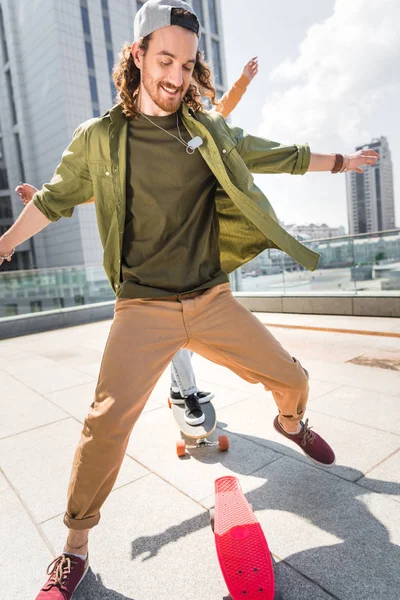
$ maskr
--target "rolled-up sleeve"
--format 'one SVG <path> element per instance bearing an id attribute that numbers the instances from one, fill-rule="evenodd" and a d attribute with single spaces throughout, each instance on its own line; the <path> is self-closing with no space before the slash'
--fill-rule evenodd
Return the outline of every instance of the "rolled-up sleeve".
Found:
<path id="1" fill-rule="evenodd" d="M 87 154 L 84 131 L 82 126 L 77 128 L 73 135 L 72 142 L 64 152 L 60 162 L 50 182 L 44 185 L 40 191 L 35 194 L 33 201 L 36 207 L 51 221 L 56 221 L 63 217 L 71 217 L 75 206 L 85 203 L 87 199 L 93 196 L 93 187 L 91 178 L 88 167 Z"/>
<path id="2" fill-rule="evenodd" d="M 254 136 L 248 134 L 239 128 L 233 127 L 231 130 L 236 140 L 238 152 L 249 170 L 253 173 L 261 174 L 282 173 L 286 173 L 294 175 L 304 175 L 308 170 L 310 162 L 310 149 L 307 143 L 305 144 L 284 145 L 277 142 Z"/>

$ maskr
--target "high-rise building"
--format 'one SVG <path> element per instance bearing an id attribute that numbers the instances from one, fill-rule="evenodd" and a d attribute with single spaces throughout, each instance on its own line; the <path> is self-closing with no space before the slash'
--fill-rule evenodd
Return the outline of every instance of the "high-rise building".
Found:
<path id="1" fill-rule="evenodd" d="M 133 0 L 39 0 L 0 0 L 0 233 L 4 232 L 16 218 L 23 207 L 13 190 L 20 181 L 27 181 L 38 187 L 50 179 L 63 151 L 70 142 L 74 129 L 82 122 L 94 116 L 98 116 L 111 107 L 114 101 L 115 91 L 111 78 L 111 71 L 118 52 L 125 42 L 133 39 L 133 16 L 144 2 Z M 71 219 L 62 219 L 56 225 L 52 224 L 30 241 L 18 247 L 15 260 L 5 264 L 5 268 L 18 269 L 101 264 L 102 252 L 96 224 L 94 205 L 78 207 Z M 220 0 L 192 0 L 203 27 L 201 48 L 213 63 L 217 90 L 220 95 L 224 91 L 226 80 Z"/>
<path id="2" fill-rule="evenodd" d="M 394 193 L 392 164 L 389 146 L 386 138 L 382 136 L 378 139 L 374 139 L 371 143 L 356 148 L 357 151 L 366 148 L 372 149 L 379 153 L 380 157 L 376 165 L 364 167 L 364 174 L 350 172 L 346 174 L 346 184 L 349 230 L 349 234 L 356 234 L 395 229 L 395 216 Z"/>

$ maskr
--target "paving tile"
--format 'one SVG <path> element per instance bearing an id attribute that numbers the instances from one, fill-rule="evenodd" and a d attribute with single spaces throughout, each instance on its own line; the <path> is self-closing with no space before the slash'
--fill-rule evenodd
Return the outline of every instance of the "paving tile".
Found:
<path id="1" fill-rule="evenodd" d="M 364 477 L 357 482 L 360 485 L 373 491 L 389 496 L 394 500 L 400 502 L 400 451 L 399 451 L 373 469 Z"/>
<path id="2" fill-rule="evenodd" d="M 202 597 L 212 600 L 221 600 L 227 593 L 219 568 L 207 512 L 201 507 L 176 489 L 153 475 L 112 492 L 103 508 L 101 522 L 93 532 L 90 543 L 91 564 L 93 571 L 82 584 L 79 600 L 98 600 L 108 598 L 118 600 L 154 600 L 164 598 L 187 600 Z M 59 545 L 66 533 L 60 519 L 55 519 L 42 525 L 43 529 L 54 545 Z M 196 565 L 191 572 L 189 585 L 187 574 L 188 561 Z"/>
<path id="3" fill-rule="evenodd" d="M 5 600 L 34 599 L 46 579 L 46 567 L 54 559 L 37 530 L 12 490 L 8 489 L 0 494 L 0 538 L 6 546 L 6 553 L 0 561 L 1 597 Z"/>
<path id="4" fill-rule="evenodd" d="M 84 420 L 88 413 L 90 406 L 93 401 L 95 391 L 97 383 L 97 379 L 78 386 L 72 387 L 45 395 L 46 398 L 61 408 L 67 413 L 81 422 Z M 159 381 L 156 386 L 144 409 L 144 413 L 161 407 L 166 405 L 169 392 L 169 379 L 167 374 L 164 374 Z"/>
<path id="5" fill-rule="evenodd" d="M 0 494 L 4 491 L 10 489 L 11 489 L 6 479 L 0 470 Z"/>
<path id="6" fill-rule="evenodd" d="M 400 573 L 398 566 L 400 559 L 400 507 L 398 503 L 380 495 L 364 490 L 359 486 L 342 480 L 330 473 L 289 458 L 283 458 L 252 474 L 251 481 L 244 477 L 242 484 L 248 500 L 253 505 L 267 538 L 271 551 L 309 579 L 317 583 L 334 597 L 343 600 L 355 600 L 381 598 L 388 600 L 397 600 L 400 587 Z M 254 490 L 254 480 L 257 476 L 261 482 Z M 247 483 L 252 489 L 248 492 Z"/>
<path id="7" fill-rule="evenodd" d="M 398 397 L 374 391 L 367 391 L 363 389 L 344 386 L 342 387 L 323 396 L 313 401 L 311 407 L 313 412 L 318 412 L 327 415 L 338 416 L 343 419 L 368 426 L 376 429 L 400 435 L 400 403 Z"/>
<path id="8" fill-rule="evenodd" d="M 211 482 L 216 478 L 224 475 L 242 473 L 247 474 L 276 459 L 277 455 L 269 449 L 260 447 L 238 436 L 231 436 L 229 452 L 221 453 L 216 447 L 195 449 L 184 459 L 179 459 L 176 454 L 176 441 L 180 439 L 180 433 L 168 408 L 161 409 L 142 415 L 134 428 L 127 450 L 127 454 L 133 457 L 150 470 L 168 481 L 191 497 L 199 501 L 206 496 Z M 220 422 L 220 428 L 209 439 L 216 439 L 219 434 L 223 433 L 224 423 Z"/>
<path id="9" fill-rule="evenodd" d="M 327 360 L 316 360 L 312 359 L 307 362 L 307 368 L 310 372 L 310 376 L 319 380 L 327 381 L 335 383 L 339 385 L 347 385 L 373 391 L 382 392 L 388 394 L 397 394 L 400 387 L 400 372 L 391 371 L 346 363 L 348 364 L 339 364 L 331 363 Z"/>
<path id="10" fill-rule="evenodd" d="M 38 523 L 65 512 L 66 495 L 73 457 L 80 435 L 81 425 L 71 418 L 66 420 L 11 437 L 0 441 L 1 468 L 29 509 L 34 519 Z M 116 488 L 148 474 L 146 470 L 130 458 L 126 457 L 116 483 Z"/>
<path id="11" fill-rule="evenodd" d="M 0 439 L 9 436 L 40 426 L 63 419 L 67 418 L 67 414 L 59 409 L 6 372 L 0 370 L 0 387 L 2 399 L 0 403 Z"/>
<path id="12" fill-rule="evenodd" d="M 335 328 L 345 330 L 356 330 L 389 332 L 400 333 L 400 324 L 398 318 L 369 317 L 329 315 L 318 315 L 318 317 L 312 314 L 279 313 L 271 314 L 267 314 L 260 312 L 254 314 L 263 322 L 278 324 L 309 326 L 313 327 L 317 326 L 327 328 Z"/>
<path id="13" fill-rule="evenodd" d="M 55 348 L 51 350 L 41 351 L 41 355 L 51 359 L 63 366 L 67 366 L 89 374 L 97 379 L 100 369 L 102 355 L 101 351 L 86 347 L 81 345 L 77 345 L 66 349 Z"/>
<path id="14" fill-rule="evenodd" d="M 313 411 L 314 400 L 305 414 L 310 420 L 310 425 L 331 444 L 336 454 L 337 464 L 330 469 L 336 474 L 351 481 L 355 481 L 372 468 L 379 462 L 387 457 L 400 447 L 400 440 L 398 436 L 379 431 L 338 418 L 321 414 Z M 271 393 L 255 396 L 250 403 L 245 401 L 219 411 L 219 419 L 227 424 L 225 431 L 228 436 L 230 432 L 243 436 L 249 441 L 267 447 L 276 452 L 284 454 L 308 463 L 310 461 L 297 446 L 274 430 L 272 424 L 277 412 Z"/>
<path id="15" fill-rule="evenodd" d="M 42 356 L 37 355 L 32 357 L 27 361 L 14 360 L 5 365 L 5 370 L 14 377 L 35 391 L 40 394 L 44 394 L 74 386 L 79 384 L 88 382 L 93 380 L 93 377 L 76 369 L 59 365 L 57 362 Z"/>
<path id="16" fill-rule="evenodd" d="M 228 387 L 214 382 L 210 383 L 200 379 L 196 381 L 199 389 L 214 392 L 216 397 L 212 401 L 218 414 L 219 410 L 227 406 L 233 405 L 240 401 L 251 397 L 250 390 L 246 391 L 232 387 Z M 259 390 L 259 385 L 253 388 Z"/>
<path id="17" fill-rule="evenodd" d="M 282 600 L 332 600 L 332 596 L 324 591 L 316 584 L 310 581 L 304 577 L 282 561 L 280 561 L 275 564 L 274 570 L 275 578 L 275 589 L 279 590 Z"/>
<path id="18" fill-rule="evenodd" d="M 310 402 L 341 387 L 338 384 L 330 382 L 321 381 L 310 377 L 309 384 L 309 402 Z"/>

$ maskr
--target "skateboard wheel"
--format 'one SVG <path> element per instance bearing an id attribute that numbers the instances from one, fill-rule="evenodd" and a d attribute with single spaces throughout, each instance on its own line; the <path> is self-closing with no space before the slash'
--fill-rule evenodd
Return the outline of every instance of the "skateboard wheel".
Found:
<path id="1" fill-rule="evenodd" d="M 180 440 L 176 442 L 176 449 L 178 457 L 182 457 L 186 455 L 186 445 L 185 440 Z"/>
<path id="2" fill-rule="evenodd" d="M 214 508 L 211 508 L 209 511 L 210 525 L 213 532 L 214 532 L 215 517 L 215 513 Z"/>
<path id="3" fill-rule="evenodd" d="M 172 404 L 170 400 L 170 398 L 168 398 L 168 405 L 170 409 L 172 408 Z"/>
<path id="4" fill-rule="evenodd" d="M 219 449 L 222 452 L 229 450 L 229 440 L 227 436 L 225 435 L 220 435 L 219 437 L 218 435 Z"/>

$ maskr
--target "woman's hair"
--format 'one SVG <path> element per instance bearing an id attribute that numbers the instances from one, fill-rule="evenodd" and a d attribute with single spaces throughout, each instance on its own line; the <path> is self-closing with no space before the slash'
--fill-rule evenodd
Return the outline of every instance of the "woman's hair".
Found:
<path id="1" fill-rule="evenodd" d="M 125 116 L 129 118 L 135 118 L 138 114 L 137 110 L 135 105 L 141 79 L 140 74 L 140 70 L 135 64 L 131 51 L 131 44 L 125 43 L 118 57 L 118 61 L 115 65 L 113 71 L 113 78 L 118 94 L 117 100 Z M 207 96 L 210 100 L 212 104 L 216 104 L 216 93 L 210 67 L 204 60 L 201 52 L 197 50 L 196 61 L 193 72 L 191 83 L 184 98 L 184 102 L 195 111 L 203 110 L 202 96 Z M 139 46 L 146 54 L 152 35 L 151 34 L 139 40 Z M 182 11 L 187 15 L 194 16 L 189 11 Z"/>

